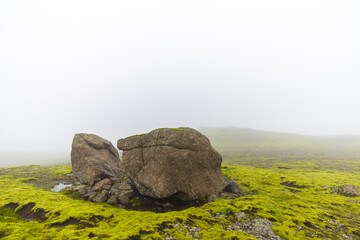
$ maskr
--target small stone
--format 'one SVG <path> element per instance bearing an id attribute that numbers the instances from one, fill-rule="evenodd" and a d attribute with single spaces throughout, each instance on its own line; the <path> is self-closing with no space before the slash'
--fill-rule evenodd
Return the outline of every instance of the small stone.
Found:
<path id="1" fill-rule="evenodd" d="M 347 202 L 352 203 L 360 203 L 360 200 L 350 200 Z"/>
<path id="2" fill-rule="evenodd" d="M 108 191 L 107 190 L 103 190 L 101 193 L 96 196 L 93 200 L 95 202 L 101 203 L 102 202 L 106 202 L 108 200 L 107 193 L 108 195 Z"/>
<path id="3" fill-rule="evenodd" d="M 237 212 L 233 214 L 235 215 L 234 216 L 237 221 L 245 219 L 246 215 L 244 212 Z"/>
<path id="4" fill-rule="evenodd" d="M 88 192 L 83 196 L 85 197 L 89 197 L 93 195 L 97 195 L 98 194 L 94 191 L 90 191 Z"/>
<path id="5" fill-rule="evenodd" d="M 103 189 L 101 188 L 105 185 L 112 184 L 112 181 L 108 178 L 106 178 L 98 182 L 92 187 L 92 191 L 98 191 Z"/>
<path id="6" fill-rule="evenodd" d="M 117 196 L 111 196 L 107 202 L 109 204 L 116 204 L 117 202 Z"/>
<path id="7" fill-rule="evenodd" d="M 109 194 L 113 196 L 117 196 L 120 195 L 121 191 L 120 190 L 111 188 L 109 191 Z"/>
<path id="8" fill-rule="evenodd" d="M 97 195 L 96 191 L 95 193 L 94 191 L 91 195 L 89 195 L 88 199 L 89 201 L 93 201 Z"/>
<path id="9" fill-rule="evenodd" d="M 83 186 L 78 189 L 78 193 L 81 195 L 83 195 L 87 194 L 87 187 L 85 186 Z"/>
<path id="10" fill-rule="evenodd" d="M 174 206 L 174 205 L 168 202 L 165 203 L 161 205 L 165 208 L 173 208 Z"/>
<path id="11" fill-rule="evenodd" d="M 119 196 L 118 197 L 118 201 L 122 204 L 127 205 L 129 202 L 131 198 L 132 196 L 133 198 L 134 193 L 135 192 L 131 190 L 129 191 L 121 192 Z"/>
<path id="12" fill-rule="evenodd" d="M 232 181 L 225 187 L 224 191 L 232 193 L 240 193 L 240 188 L 237 182 L 233 181 Z"/>
<path id="13" fill-rule="evenodd" d="M 219 196 L 215 195 L 211 195 L 207 197 L 206 200 L 208 202 L 214 202 L 217 198 Z"/>

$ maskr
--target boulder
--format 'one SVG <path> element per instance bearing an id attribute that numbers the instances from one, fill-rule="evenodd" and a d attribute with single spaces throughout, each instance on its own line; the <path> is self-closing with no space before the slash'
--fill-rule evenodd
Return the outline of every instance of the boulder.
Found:
<path id="1" fill-rule="evenodd" d="M 222 189 L 222 183 L 221 166 L 222 158 L 220 154 L 213 149 L 208 139 L 202 133 L 190 128 L 179 128 L 175 129 L 166 128 L 154 130 L 147 134 L 133 136 L 123 139 L 118 140 L 117 147 L 123 151 L 123 162 L 126 173 L 141 194 L 155 198 L 161 198 L 172 197 L 184 200 L 193 200 L 218 194 Z"/>
<path id="2" fill-rule="evenodd" d="M 93 185 L 93 183 L 99 180 L 106 178 L 117 178 L 117 179 L 122 177 L 123 168 L 119 156 L 119 154 L 115 147 L 108 141 L 100 137 L 93 134 L 76 134 L 73 139 L 72 146 L 71 156 L 72 168 L 74 176 L 77 180 L 84 184 Z"/>
<path id="3" fill-rule="evenodd" d="M 235 181 L 231 181 L 224 189 L 225 192 L 235 193 L 237 193 L 235 194 L 240 193 L 240 188 L 237 182 Z"/>
<path id="4" fill-rule="evenodd" d="M 325 188 L 329 189 L 335 193 L 341 195 L 351 197 L 358 197 L 360 196 L 359 191 L 357 187 L 353 185 L 343 185 L 345 186 L 334 187 L 330 187 L 326 186 Z"/>
<path id="5" fill-rule="evenodd" d="M 357 187 L 353 185 L 346 185 L 344 186 L 340 186 L 338 189 L 339 194 L 342 195 L 352 197 L 358 197 L 360 196 L 359 191 Z"/>

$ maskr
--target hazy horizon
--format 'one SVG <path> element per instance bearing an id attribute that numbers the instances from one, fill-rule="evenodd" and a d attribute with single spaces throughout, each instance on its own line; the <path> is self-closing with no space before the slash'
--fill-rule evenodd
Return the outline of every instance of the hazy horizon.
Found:
<path id="1" fill-rule="evenodd" d="M 30 165 L 41 165 L 48 166 L 56 164 L 69 164 L 71 161 L 71 147 L 72 139 L 69 139 L 67 148 L 62 151 L 37 150 L 33 151 L 25 150 L 16 150 L 0 151 L 0 167 L 12 167 Z M 277 134 L 286 134 L 303 136 L 312 137 L 321 137 L 326 135 L 318 135 L 314 136 L 298 134 L 299 133 L 283 132 L 278 132 L 256 129 L 249 128 L 245 128 L 234 126 L 215 127 L 207 126 L 201 126 L 196 130 L 222 129 L 223 130 L 231 129 L 238 130 L 250 129 L 256 132 L 269 132 Z M 127 137 L 129 136 L 120 136 L 116 139 L 108 139 L 115 147 L 118 139 Z M 340 137 L 345 135 L 328 135 L 328 137 Z M 349 135 L 359 138 L 356 140 L 360 140 L 360 135 Z M 105 137 L 96 133 L 92 133 L 94 134 L 104 138 Z M 139 132 L 136 134 L 147 133 L 145 132 Z"/>
<path id="2" fill-rule="evenodd" d="M 0 152 L 61 152 L 70 150 L 73 135 L 80 132 L 96 134 L 115 143 L 118 138 L 150 131 L 157 128 L 186 126 L 198 129 L 202 126 L 224 127 L 231 126 L 276 132 L 310 135 L 360 135 L 360 112 L 357 105 L 360 101 L 360 44 L 360 1 L 311 1 L 291 2 L 283 0 L 267 1 L 135 1 L 71 1 L 19 0 L 15 1 L 0 1 Z"/>

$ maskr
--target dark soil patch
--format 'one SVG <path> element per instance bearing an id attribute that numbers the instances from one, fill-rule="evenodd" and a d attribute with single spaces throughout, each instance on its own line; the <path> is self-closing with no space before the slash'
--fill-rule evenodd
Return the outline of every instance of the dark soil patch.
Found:
<path id="1" fill-rule="evenodd" d="M 139 233 L 141 235 L 145 235 L 154 233 L 154 231 L 150 231 L 140 230 Z"/>
<path id="2" fill-rule="evenodd" d="M 161 225 L 160 223 L 156 229 L 158 231 L 163 231 L 165 229 L 169 228 L 173 228 L 172 223 L 173 222 L 165 221 L 161 223 Z"/>
<path id="3" fill-rule="evenodd" d="M 358 237 L 360 237 L 360 230 L 355 230 L 357 231 L 352 231 L 352 235 L 353 234 Z"/>
<path id="4" fill-rule="evenodd" d="M 134 236 L 130 236 L 127 240 L 141 240 L 141 236 L 139 235 L 132 235 Z"/>
<path id="5" fill-rule="evenodd" d="M 301 190 L 297 190 L 292 188 L 285 188 L 288 190 L 293 193 L 297 193 L 302 191 Z"/>
<path id="6" fill-rule="evenodd" d="M 336 206 L 341 206 L 341 204 L 335 203 L 331 203 L 331 205 Z"/>
<path id="7" fill-rule="evenodd" d="M 326 214 L 325 212 L 324 216 L 328 218 L 333 219 L 333 220 L 337 218 L 336 217 L 332 215 Z M 319 217 L 321 217 L 320 215 Z"/>
<path id="8" fill-rule="evenodd" d="M 271 217 L 267 220 L 270 220 L 272 222 L 276 222 L 278 221 L 274 218 Z"/>
<path id="9" fill-rule="evenodd" d="M 12 203 L 9 203 L 3 206 L 3 208 L 8 208 L 14 211 L 15 211 L 15 210 L 19 205 L 19 204 L 11 202 Z"/>
<path id="10" fill-rule="evenodd" d="M 304 223 L 305 226 L 313 229 L 317 229 L 317 227 L 315 226 L 310 222 L 306 220 Z"/>
<path id="11" fill-rule="evenodd" d="M 205 202 L 197 201 L 183 201 L 169 197 L 170 198 L 157 199 L 145 196 L 138 194 L 138 196 L 131 200 L 129 205 L 125 206 L 126 207 L 124 208 L 128 210 L 145 211 L 149 211 L 159 213 L 163 213 L 173 211 L 179 211 L 184 210 L 191 207 L 199 207 L 205 204 L 203 203 Z M 124 206 L 122 205 L 119 207 L 123 208 Z M 132 202 L 133 204 L 130 203 Z"/>
<path id="12" fill-rule="evenodd" d="M 259 208 L 252 207 L 249 209 L 243 210 L 244 213 L 252 215 L 256 213 L 257 213 L 258 209 Z"/>
<path id="13" fill-rule="evenodd" d="M 7 235 L 4 231 L 0 231 L 0 239 L 6 237 Z"/>
<path id="14" fill-rule="evenodd" d="M 75 218 L 71 217 L 67 219 L 63 222 L 57 222 L 50 225 L 52 227 L 64 227 L 70 225 L 77 225 L 77 229 L 82 229 L 96 227 L 98 222 L 104 220 L 102 219 L 106 218 L 100 215 L 94 215 L 88 220 L 94 223 L 93 224 L 88 222 L 89 221 L 83 221 L 80 219 Z"/>
<path id="15" fill-rule="evenodd" d="M 298 185 L 297 186 L 296 181 L 288 181 L 280 183 L 281 185 L 294 188 L 306 188 L 306 186 L 302 185 Z"/>
<path id="16" fill-rule="evenodd" d="M 81 222 L 79 221 L 81 220 L 71 217 L 67 219 L 63 222 L 60 222 L 54 223 L 49 226 L 53 227 L 64 227 L 70 225 L 77 225 Z"/>
<path id="17" fill-rule="evenodd" d="M 48 212 L 46 211 L 42 208 L 38 208 L 34 210 L 32 209 L 35 207 L 35 203 L 31 202 L 27 204 L 26 204 L 20 208 L 17 212 L 24 221 L 35 221 L 33 220 L 40 221 L 44 221 L 48 219 L 49 218 L 45 216 Z"/>
<path id="18" fill-rule="evenodd" d="M 96 223 L 103 220 L 105 217 L 100 215 L 94 215 L 90 217 L 89 221 Z"/>

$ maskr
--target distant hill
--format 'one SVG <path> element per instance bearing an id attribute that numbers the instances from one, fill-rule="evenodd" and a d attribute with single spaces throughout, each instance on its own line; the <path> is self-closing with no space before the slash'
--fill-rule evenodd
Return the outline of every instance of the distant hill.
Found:
<path id="1" fill-rule="evenodd" d="M 69 164 L 70 160 L 70 152 L 20 152 L 22 151 L 16 152 L 0 152 L 0 167 L 10 167 L 19 166 L 32 165 L 30 164 L 37 165 L 57 165 L 59 164 L 64 165 Z"/>
<path id="2" fill-rule="evenodd" d="M 206 135 L 210 140 L 214 148 L 227 157 L 232 156 L 236 156 L 244 154 L 280 155 L 321 155 L 341 157 L 342 156 L 360 156 L 360 136 L 345 135 L 341 136 L 307 136 L 296 134 L 280 133 L 265 131 L 259 131 L 247 128 L 228 127 L 224 128 L 200 127 L 199 131 Z"/>

